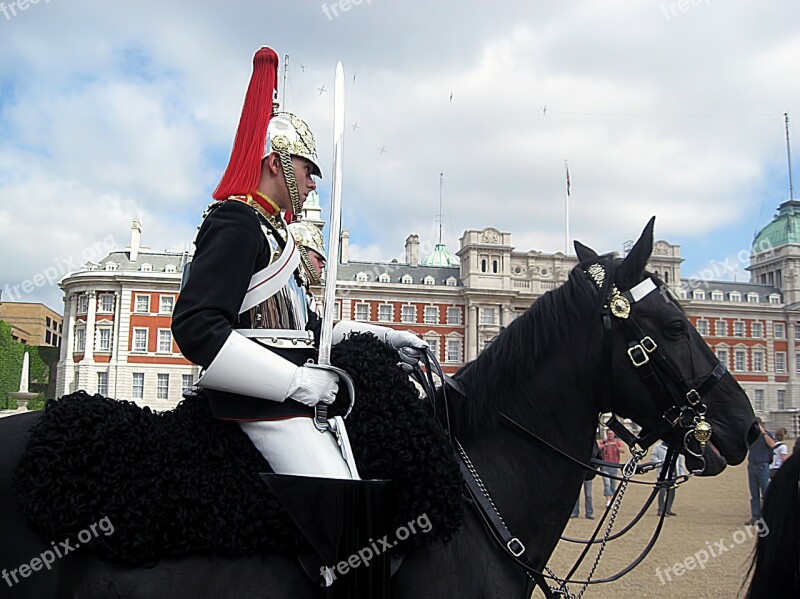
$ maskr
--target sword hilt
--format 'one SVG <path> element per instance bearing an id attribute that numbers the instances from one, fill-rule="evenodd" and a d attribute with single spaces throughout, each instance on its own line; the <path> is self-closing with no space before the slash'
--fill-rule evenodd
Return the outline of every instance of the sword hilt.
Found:
<path id="1" fill-rule="evenodd" d="M 328 414 L 328 405 L 320 402 L 314 407 L 314 425 L 320 432 L 324 432 L 329 429 Z"/>

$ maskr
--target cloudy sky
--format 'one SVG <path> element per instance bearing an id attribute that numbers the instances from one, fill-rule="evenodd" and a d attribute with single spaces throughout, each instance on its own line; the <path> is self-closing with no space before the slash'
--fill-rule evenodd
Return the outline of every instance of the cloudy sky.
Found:
<path id="1" fill-rule="evenodd" d="M 128 243 L 132 218 L 142 219 L 144 243 L 157 250 L 187 249 L 227 159 L 251 69 L 252 53 L 265 44 L 290 60 L 284 107 L 305 117 L 316 134 L 323 168 L 330 172 L 332 108 L 332 86 L 336 61 L 342 59 L 347 75 L 347 134 L 345 143 L 344 226 L 351 230 L 351 258 L 387 260 L 401 255 L 405 236 L 416 232 L 424 243 L 436 241 L 440 173 L 444 173 L 444 240 L 454 252 L 464 229 L 494 226 L 510 233 L 518 250 L 564 251 L 565 159 L 571 175 L 570 235 L 602 251 L 619 250 L 626 239 L 634 238 L 651 215 L 657 215 L 657 237 L 682 245 L 685 278 L 715 266 L 723 278 L 742 252 L 788 194 L 783 112 L 789 112 L 794 133 L 800 131 L 800 32 L 800 3 L 788 1 L 698 0 L 474 1 L 363 0 L 359 3 L 284 0 L 103 2 L 86 0 L 6 0 L 0 7 L 0 283 L 6 300 L 14 286 L 30 281 L 21 301 L 42 301 L 61 311 L 60 290 L 45 280 Z M 327 209 L 330 179 L 320 182 L 323 210 Z"/>

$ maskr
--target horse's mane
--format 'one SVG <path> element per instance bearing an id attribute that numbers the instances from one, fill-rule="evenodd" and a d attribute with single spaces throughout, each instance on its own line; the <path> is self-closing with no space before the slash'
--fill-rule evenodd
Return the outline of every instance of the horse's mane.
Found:
<path id="1" fill-rule="evenodd" d="M 800 596 L 800 454 L 794 453 L 784 462 L 768 485 L 762 510 L 761 536 L 757 540 L 754 558 L 749 570 L 753 575 L 747 598 Z"/>
<path id="2" fill-rule="evenodd" d="M 578 329 L 586 319 L 594 316 L 600 301 L 606 295 L 620 260 L 608 255 L 591 261 L 600 263 L 606 270 L 605 282 L 601 293 L 596 293 L 596 289 L 583 271 L 584 263 L 572 269 L 566 282 L 561 286 L 542 295 L 520 316 L 498 334 L 477 358 L 460 369 L 454 377 L 463 385 L 468 400 L 457 403 L 453 420 L 457 434 L 467 436 L 480 427 L 488 426 L 495 417 L 499 402 L 512 398 L 520 400 L 520 395 L 533 397 L 535 390 L 523 383 L 539 359 L 557 343 L 574 342 L 579 333 Z M 581 358 L 576 352 L 576 360 Z"/>

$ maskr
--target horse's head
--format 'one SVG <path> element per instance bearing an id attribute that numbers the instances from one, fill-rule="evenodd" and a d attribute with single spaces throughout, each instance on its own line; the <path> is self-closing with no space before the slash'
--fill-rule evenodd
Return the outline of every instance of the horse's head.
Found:
<path id="1" fill-rule="evenodd" d="M 595 291 L 602 322 L 602 370 L 603 389 L 599 390 L 601 410 L 629 418 L 643 428 L 638 438 L 646 445 L 659 437 L 684 450 L 690 471 L 704 467 L 704 475 L 720 473 L 726 462 L 738 465 L 746 456 L 749 444 L 759 434 L 748 396 L 694 328 L 666 286 L 644 269 L 652 251 L 654 217 L 645 228 L 639 240 L 624 259 L 599 255 L 576 241 L 575 246 L 580 263 L 577 267 Z M 700 442 L 706 423 L 711 425 L 711 440 L 703 447 Z"/>

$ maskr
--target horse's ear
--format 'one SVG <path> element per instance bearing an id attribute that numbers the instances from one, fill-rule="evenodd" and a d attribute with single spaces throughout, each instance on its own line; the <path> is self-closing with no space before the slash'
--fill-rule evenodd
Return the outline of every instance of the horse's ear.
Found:
<path id="1" fill-rule="evenodd" d="M 576 240 L 574 242 L 574 246 L 578 259 L 580 263 L 584 263 L 597 258 L 599 256 L 595 251 Z"/>
<path id="2" fill-rule="evenodd" d="M 636 285 L 639 281 L 652 252 L 653 242 L 653 232 L 655 220 L 655 216 L 653 216 L 645 227 L 640 237 L 620 266 L 617 272 L 615 283 L 620 290 L 627 290 Z"/>

